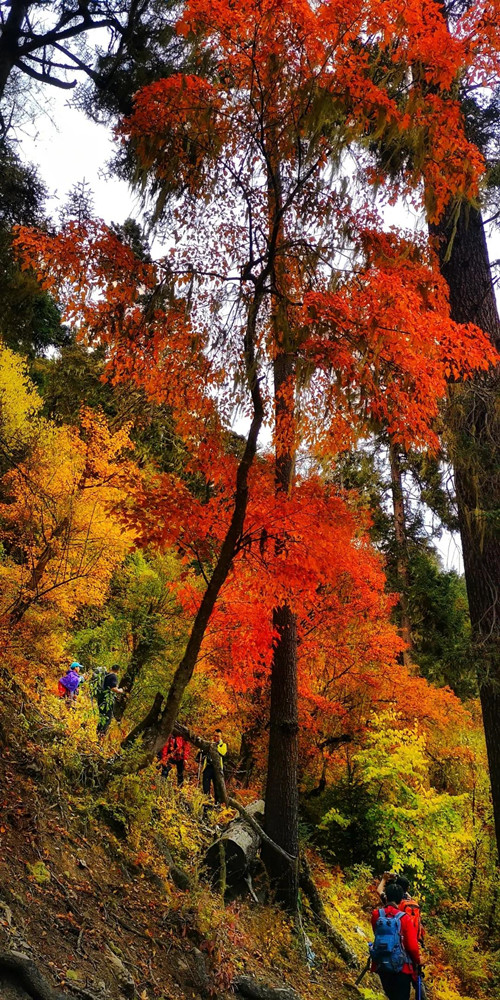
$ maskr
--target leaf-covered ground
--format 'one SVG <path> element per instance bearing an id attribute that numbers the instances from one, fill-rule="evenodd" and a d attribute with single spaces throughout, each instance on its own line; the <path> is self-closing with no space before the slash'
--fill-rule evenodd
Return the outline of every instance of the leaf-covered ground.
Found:
<path id="1" fill-rule="evenodd" d="M 131 976 L 140 1000 L 234 996 L 230 984 L 236 974 L 252 974 L 270 985 L 292 985 L 303 998 L 322 1000 L 352 996 L 352 976 L 304 918 L 317 960 L 311 970 L 305 962 L 301 940 L 291 922 L 275 907 L 238 899 L 223 907 L 221 897 L 200 878 L 200 861 L 217 828 L 227 817 L 211 811 L 204 817 L 196 790 L 159 789 L 148 771 L 138 780 L 148 788 L 148 806 L 133 818 L 132 795 L 118 803 L 111 788 L 107 797 L 75 780 L 75 765 L 58 722 L 32 718 L 25 729 L 11 725 L 15 698 L 4 691 L 1 735 L 0 792 L 0 949 L 17 951 L 32 957 L 43 974 L 70 996 L 122 997 L 132 994 Z M 155 841 L 159 833 L 165 833 L 175 860 L 189 875 L 193 887 L 183 892 L 175 887 Z M 362 956 L 366 944 L 359 926 L 363 914 L 352 910 L 348 935 Z M 5 985 L 2 999 L 11 999 Z"/>

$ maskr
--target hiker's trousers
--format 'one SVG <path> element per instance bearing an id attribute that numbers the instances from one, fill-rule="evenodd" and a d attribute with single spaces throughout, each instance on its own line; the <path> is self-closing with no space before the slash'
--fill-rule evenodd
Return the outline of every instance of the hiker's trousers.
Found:
<path id="1" fill-rule="evenodd" d="M 389 1000 L 409 1000 L 412 982 L 412 978 L 410 974 L 401 972 L 397 973 L 384 970 L 379 970 L 379 974 L 384 992 Z"/>

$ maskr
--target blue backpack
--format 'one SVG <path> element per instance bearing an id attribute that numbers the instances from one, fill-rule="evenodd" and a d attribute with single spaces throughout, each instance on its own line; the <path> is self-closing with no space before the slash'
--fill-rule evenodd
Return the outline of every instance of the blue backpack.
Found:
<path id="1" fill-rule="evenodd" d="M 402 943 L 401 920 L 405 914 L 401 911 L 392 917 L 387 916 L 383 907 L 379 911 L 379 917 L 375 926 L 375 938 L 373 943 L 369 946 L 371 957 L 377 968 L 396 973 L 401 972 L 405 963 L 409 960 Z"/>

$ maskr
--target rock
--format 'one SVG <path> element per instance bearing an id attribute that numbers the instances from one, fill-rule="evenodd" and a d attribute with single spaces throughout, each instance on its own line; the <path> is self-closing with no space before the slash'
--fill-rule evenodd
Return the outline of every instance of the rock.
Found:
<path id="1" fill-rule="evenodd" d="M 64 1000 L 63 995 L 51 987 L 47 980 L 40 973 L 36 965 L 29 956 L 23 953 L 14 951 L 0 951 L 0 984 L 2 988 L 2 1000 L 26 1000 Z"/>
<path id="2" fill-rule="evenodd" d="M 126 816 L 118 811 L 110 808 L 104 803 L 99 803 L 97 810 L 99 816 L 117 838 L 125 840 L 128 834 L 128 826 Z"/>
<path id="3" fill-rule="evenodd" d="M 241 975 L 236 977 L 233 983 L 233 989 L 237 996 L 243 997 L 247 1000 L 301 1000 L 299 994 L 290 987 L 286 986 L 280 987 L 271 987 L 250 976 Z"/>

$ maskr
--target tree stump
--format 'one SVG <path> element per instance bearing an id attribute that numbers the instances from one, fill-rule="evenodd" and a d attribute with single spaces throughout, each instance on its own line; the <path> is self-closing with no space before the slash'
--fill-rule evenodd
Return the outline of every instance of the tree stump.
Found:
<path id="1" fill-rule="evenodd" d="M 255 862 L 261 841 L 259 835 L 245 821 L 244 817 L 238 817 L 229 824 L 227 828 L 218 839 L 209 848 L 205 857 L 205 865 L 210 873 L 211 880 L 215 882 L 220 880 L 221 870 L 221 848 L 224 852 L 225 866 L 225 877 L 228 888 L 235 888 L 239 883 L 247 878 Z M 263 821 L 264 811 L 264 800 L 258 800 L 247 807 L 247 811 L 259 824 Z"/>

